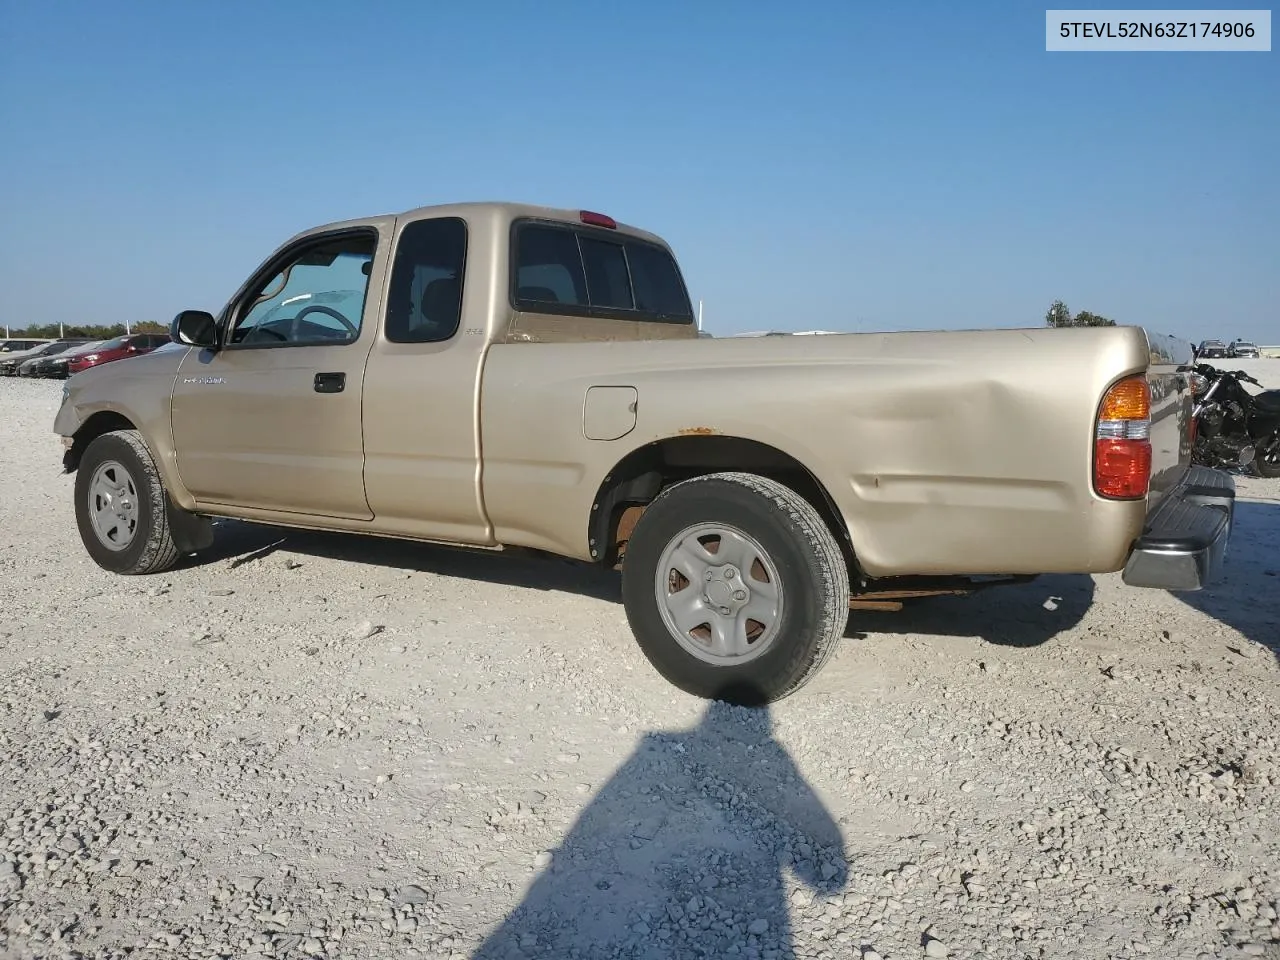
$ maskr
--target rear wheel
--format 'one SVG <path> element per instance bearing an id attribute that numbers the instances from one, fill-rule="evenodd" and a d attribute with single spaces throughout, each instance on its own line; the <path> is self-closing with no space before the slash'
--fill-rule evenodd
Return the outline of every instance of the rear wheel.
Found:
<path id="1" fill-rule="evenodd" d="M 623 596 L 629 622 L 645 656 L 668 681 L 690 694 L 745 705 L 762 705 L 788 696 L 811 679 L 835 650 L 848 619 L 849 573 L 839 544 L 815 508 L 801 496 L 778 482 L 752 474 L 720 473 L 681 482 L 663 492 L 644 510 L 629 540 L 623 566 Z"/>
<path id="2" fill-rule="evenodd" d="M 1270 441 L 1259 446 L 1255 451 L 1255 465 L 1260 476 L 1268 478 L 1280 477 L 1280 436 L 1273 436 Z"/>
<path id="3" fill-rule="evenodd" d="M 99 566 L 116 573 L 130 575 L 160 572 L 172 566 L 180 556 L 170 529 L 166 494 L 153 458 L 140 434 L 135 429 L 107 432 L 94 439 L 85 450 L 78 467 L 75 486 L 75 505 L 79 531 L 86 550 Z"/>

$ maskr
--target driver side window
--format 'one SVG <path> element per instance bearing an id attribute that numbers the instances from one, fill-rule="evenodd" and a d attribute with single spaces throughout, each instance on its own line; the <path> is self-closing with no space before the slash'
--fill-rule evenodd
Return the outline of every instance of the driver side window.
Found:
<path id="1" fill-rule="evenodd" d="M 323 240 L 294 255 L 285 265 L 245 299 L 238 309 L 228 345 L 250 347 L 302 345 L 338 345 L 352 343 L 359 337 L 371 266 L 377 240 L 374 234 L 363 232 Z"/>

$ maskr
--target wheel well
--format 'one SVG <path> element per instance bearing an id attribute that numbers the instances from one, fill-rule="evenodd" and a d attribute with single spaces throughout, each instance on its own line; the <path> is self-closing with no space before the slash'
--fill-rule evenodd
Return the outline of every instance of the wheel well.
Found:
<path id="1" fill-rule="evenodd" d="M 755 473 L 783 483 L 814 505 L 840 544 L 851 572 L 856 570 L 855 555 L 848 531 L 829 493 L 807 468 L 794 458 L 772 446 L 748 439 L 718 435 L 671 437 L 634 450 L 614 467 L 603 481 L 593 504 L 589 535 L 592 557 L 606 566 L 617 566 L 625 553 L 626 543 L 642 511 L 662 490 L 687 478 L 731 470 Z"/>
<path id="2" fill-rule="evenodd" d="M 84 451 L 93 440 L 106 433 L 117 430 L 136 429 L 135 425 L 124 416 L 113 411 L 102 411 L 92 415 L 79 428 L 74 435 L 72 446 L 65 451 L 63 463 L 65 472 L 73 472 L 77 469 Z"/>

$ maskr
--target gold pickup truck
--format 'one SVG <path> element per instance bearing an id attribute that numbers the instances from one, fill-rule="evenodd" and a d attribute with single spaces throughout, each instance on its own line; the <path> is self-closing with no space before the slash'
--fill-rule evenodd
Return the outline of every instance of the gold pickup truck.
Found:
<path id="1" fill-rule="evenodd" d="M 171 346 L 71 377 L 55 422 L 75 484 L 75 506 L 83 544 L 98 565 L 121 574 L 155 573 L 212 543 L 211 517 L 231 517 L 291 527 L 378 535 L 488 549 L 525 548 L 620 568 L 626 616 L 643 651 L 662 676 L 692 694 L 742 703 L 770 702 L 793 692 L 818 672 L 845 631 L 851 608 L 898 606 L 905 598 L 972 590 L 1046 573 L 1118 571 L 1131 586 L 1196 590 L 1217 573 L 1231 527 L 1235 489 L 1229 475 L 1190 466 L 1191 345 L 1136 328 L 1026 329 L 743 338 L 700 338 L 684 280 L 666 242 L 594 212 L 479 202 L 438 206 L 320 226 L 293 237 L 268 257 L 218 314 L 187 310 L 173 320 Z"/>

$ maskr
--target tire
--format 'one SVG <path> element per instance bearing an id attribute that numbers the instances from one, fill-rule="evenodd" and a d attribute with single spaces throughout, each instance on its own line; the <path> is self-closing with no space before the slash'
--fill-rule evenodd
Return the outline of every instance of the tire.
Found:
<path id="1" fill-rule="evenodd" d="M 174 566 L 180 555 L 172 535 L 167 507 L 168 499 L 153 457 L 137 430 L 121 430 L 104 433 L 90 443 L 80 460 L 75 483 L 75 505 L 78 528 L 86 550 L 99 566 L 116 574 L 135 575 L 158 573 Z M 95 510 L 95 505 L 106 507 L 101 511 Z"/>
<path id="2" fill-rule="evenodd" d="M 673 685 L 697 697 L 756 707 L 785 698 L 813 678 L 837 648 L 849 616 L 849 570 L 838 542 L 815 508 L 795 491 L 773 480 L 747 473 L 720 473 L 686 480 L 665 490 L 643 512 L 628 542 L 622 570 L 622 593 L 628 621 L 641 649 L 656 670 Z M 729 563 L 714 563 L 726 542 L 727 537 Z"/>
<path id="3" fill-rule="evenodd" d="M 1269 443 L 1256 449 L 1254 463 L 1259 476 L 1266 478 L 1273 478 L 1280 477 L 1280 436 L 1272 438 Z"/>

